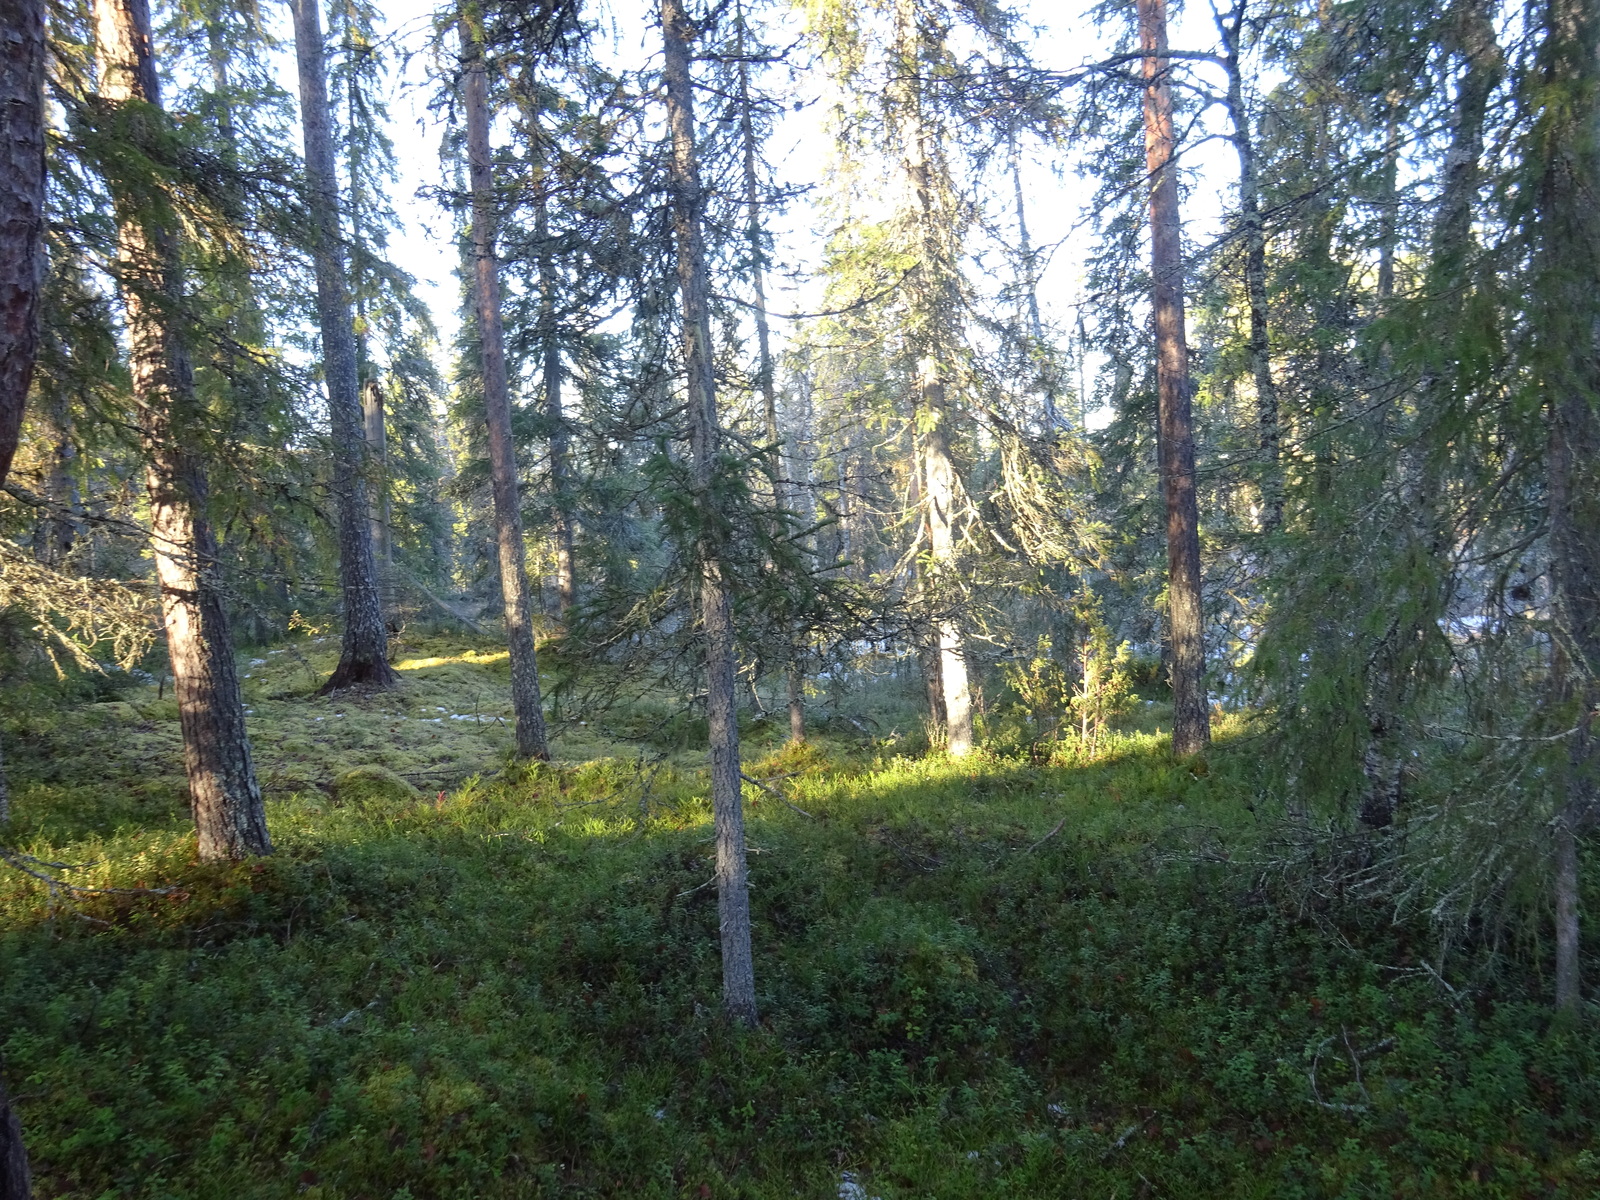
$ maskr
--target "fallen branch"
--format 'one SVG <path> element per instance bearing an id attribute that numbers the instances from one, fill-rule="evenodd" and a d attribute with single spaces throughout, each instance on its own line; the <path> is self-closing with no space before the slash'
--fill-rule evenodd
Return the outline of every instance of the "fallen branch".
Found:
<path id="1" fill-rule="evenodd" d="M 816 819 L 813 815 L 790 802 L 780 793 L 766 783 L 741 772 L 739 777 L 744 781 L 765 791 L 787 807 L 799 814 L 810 819 Z M 786 776 L 777 776 L 776 778 L 782 778 Z"/>

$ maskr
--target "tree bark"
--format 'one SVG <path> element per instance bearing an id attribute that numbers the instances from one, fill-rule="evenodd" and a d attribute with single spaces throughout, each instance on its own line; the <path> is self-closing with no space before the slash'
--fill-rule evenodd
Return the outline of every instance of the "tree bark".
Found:
<path id="1" fill-rule="evenodd" d="M 19 1117 L 2 1082 L 0 1082 L 0 1200 L 28 1200 L 31 1195 L 31 1173 L 25 1149 Z"/>
<path id="2" fill-rule="evenodd" d="M 200 856 L 204 860 L 238 859 L 271 852 L 262 799 L 253 767 L 228 620 L 218 576 L 217 545 L 205 516 L 207 484 L 189 426 L 202 420 L 187 349 L 175 316 L 180 294 L 175 234 L 151 221 L 152 196 L 128 194 L 115 179 L 109 179 L 118 226 L 117 278 L 125 309 L 133 393 L 144 426 L 152 543 Z M 146 0 L 95 0 L 93 10 L 101 103 L 124 119 L 122 134 L 135 144 L 151 139 L 149 124 L 160 103 Z"/>
<path id="3" fill-rule="evenodd" d="M 314 264 L 333 457 L 332 488 L 336 505 L 345 624 L 339 664 L 321 690 L 324 694 L 352 686 L 391 687 L 399 681 L 387 658 L 387 636 L 371 535 L 366 460 L 352 304 L 339 226 L 337 181 L 318 0 L 291 0 L 298 74 Z"/>
<path id="4" fill-rule="evenodd" d="M 7 475 L 17 446 L 38 348 L 40 303 L 45 267 L 43 212 L 45 192 L 44 85 L 46 57 L 44 5 L 41 0 L 8 0 L 0 20 L 0 148 L 0 290 L 0 483 Z"/>
<path id="5" fill-rule="evenodd" d="M 5 480 L 15 453 L 38 350 L 40 302 L 45 268 L 43 211 L 45 195 L 44 88 L 46 65 L 45 14 L 43 0 L 9 0 L 0 12 L 0 146 L 5 157 L 0 167 L 0 484 Z M 31 1177 L 20 1122 L 0 1080 L 0 1200 L 29 1200 Z M 10 821 L 9 791 L 3 761 L 0 757 L 0 827 Z"/>
<path id="6" fill-rule="evenodd" d="M 1209 710 L 1204 677 L 1204 625 L 1190 388 L 1184 318 L 1181 230 L 1167 39 L 1166 0 L 1137 0 L 1144 78 L 1144 115 L 1147 169 L 1151 187 L 1152 287 L 1159 395 L 1159 459 L 1165 504 L 1168 559 L 1168 624 L 1172 649 L 1171 679 L 1174 699 L 1173 753 L 1181 757 L 1204 751 L 1210 743 Z"/>
<path id="7" fill-rule="evenodd" d="M 1568 743 L 1564 797 L 1553 824 L 1557 961 L 1556 1008 L 1573 1013 L 1581 1003 L 1578 838 L 1595 821 L 1598 758 L 1593 718 L 1600 703 L 1600 307 L 1594 283 L 1600 276 L 1600 217 L 1592 202 L 1600 183 L 1600 15 L 1589 0 L 1547 0 L 1540 53 L 1542 111 L 1537 117 L 1534 137 L 1542 167 L 1535 226 L 1536 357 L 1546 405 L 1548 522 L 1554 649 L 1564 668 L 1553 672 L 1553 709 L 1578 727 Z"/>
<path id="8" fill-rule="evenodd" d="M 465 18 L 458 25 L 464 69 L 464 94 L 473 218 L 474 290 L 478 318 L 494 509 L 518 753 L 541 761 L 549 758 L 532 624 L 532 603 L 526 569 L 525 548 L 511 418 L 501 307 L 486 74 L 482 50 Z"/>
<path id="9" fill-rule="evenodd" d="M 1260 206 L 1260 191 L 1250 119 L 1244 96 L 1240 46 L 1246 0 L 1240 0 L 1230 20 L 1219 13 L 1215 19 L 1223 41 L 1228 82 L 1227 102 L 1240 169 L 1239 194 L 1241 226 L 1244 232 L 1246 256 L 1245 277 L 1250 326 L 1248 349 L 1256 396 L 1258 443 L 1262 474 L 1262 532 L 1269 533 L 1281 527 L 1284 507 L 1284 485 L 1281 459 L 1278 392 L 1272 371 L 1268 318 L 1265 232 Z"/>
<path id="10" fill-rule="evenodd" d="M 692 483 L 702 521 L 697 550 L 700 572 L 700 613 L 706 665 L 712 795 L 725 1006 L 732 1019 L 750 1026 L 757 1021 L 740 774 L 740 753 L 735 702 L 735 649 L 730 598 L 720 552 L 724 533 L 713 488 L 719 447 L 707 269 L 702 227 L 704 199 L 696 145 L 689 45 L 697 33 L 680 0 L 661 0 L 667 116 L 672 142 L 670 182 L 679 285 L 682 302 L 688 414 L 691 435 Z"/>

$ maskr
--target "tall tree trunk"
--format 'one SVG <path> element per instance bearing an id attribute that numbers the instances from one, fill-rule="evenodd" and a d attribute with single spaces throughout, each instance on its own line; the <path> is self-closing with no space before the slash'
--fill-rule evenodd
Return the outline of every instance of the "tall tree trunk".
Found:
<path id="1" fill-rule="evenodd" d="M 752 100 L 750 92 L 749 64 L 745 59 L 745 16 L 741 5 L 737 12 L 737 93 L 742 150 L 746 216 L 746 234 L 754 299 L 753 312 L 758 347 L 757 382 L 763 403 L 764 431 L 768 445 L 767 466 L 775 507 L 787 511 L 791 506 L 777 415 L 775 375 L 766 302 L 764 273 L 765 253 Z M 804 741 L 803 673 L 797 646 L 792 643 L 785 647 L 785 671 L 791 741 Z"/>
<path id="2" fill-rule="evenodd" d="M 376 561 L 383 570 L 392 569 L 392 544 L 390 536 L 390 507 L 385 409 L 382 387 L 377 378 L 368 378 L 361 389 L 364 436 L 372 469 L 372 503 L 370 517 L 371 536 Z"/>
<path id="3" fill-rule="evenodd" d="M 725 1007 L 733 1019 L 752 1026 L 757 1019 L 742 805 L 739 738 L 735 704 L 735 652 L 731 605 L 721 552 L 723 533 L 713 486 L 720 446 L 714 381 L 708 279 L 702 228 L 704 200 L 696 145 L 689 43 L 698 33 L 685 12 L 682 0 L 661 0 L 665 86 L 672 155 L 669 173 L 679 286 L 682 301 L 688 413 L 692 447 L 692 483 L 702 523 L 697 550 L 700 572 L 700 612 L 706 664 L 711 776 Z"/>
<path id="4" fill-rule="evenodd" d="M 935 196 L 937 164 L 932 160 L 921 92 L 922 25 L 915 0 L 898 0 L 895 11 L 895 56 L 897 67 L 894 102 L 907 182 L 913 195 L 920 279 L 912 290 L 911 336 L 918 430 L 922 430 L 920 472 L 923 508 L 928 529 L 940 676 L 948 753 L 959 758 L 970 752 L 973 741 L 972 708 L 963 634 L 953 609 L 956 580 L 955 527 L 958 481 L 949 440 L 955 417 L 949 406 L 944 371 L 955 320 L 954 270 Z"/>
<path id="5" fill-rule="evenodd" d="M 494 509 L 506 632 L 508 637 L 518 753 L 541 761 L 549 757 L 541 700 L 513 438 L 501 310 L 486 75 L 482 52 L 466 19 L 458 27 L 465 73 L 464 96 L 473 215 L 474 279 L 480 339 Z"/>
<path id="6" fill-rule="evenodd" d="M 43 210 L 45 194 L 44 84 L 46 60 L 43 0 L 8 0 L 0 17 L 0 149 L 0 277 L 0 483 L 7 475 L 17 446 L 38 348 L 40 301 L 44 276 Z"/>
<path id="7" fill-rule="evenodd" d="M 1600 184 L 1600 14 L 1589 0 L 1546 0 L 1538 97 L 1545 107 L 1536 120 L 1535 145 L 1542 170 L 1534 231 L 1537 358 L 1548 424 L 1547 489 L 1553 636 L 1565 669 L 1554 672 L 1555 708 L 1577 724 L 1568 746 L 1564 800 L 1553 824 L 1556 915 L 1556 1006 L 1574 1012 L 1581 1001 L 1578 839 L 1595 821 L 1600 752 L 1593 721 L 1600 702 L 1600 304 L 1595 295 L 1595 280 L 1600 278 L 1600 218 L 1593 201 Z"/>
<path id="8" fill-rule="evenodd" d="M 936 618 L 941 696 L 944 708 L 947 752 L 958 758 L 971 752 L 973 741 L 972 703 L 962 635 L 957 620 L 949 610 L 948 582 L 955 562 L 955 506 L 957 502 L 956 474 L 950 451 L 944 384 L 931 357 L 922 361 L 919 378 L 922 411 L 936 416 L 937 422 L 923 436 L 924 491 L 927 510 L 931 560 L 946 586 L 938 591 L 939 613 Z"/>
<path id="9" fill-rule="evenodd" d="M 340 233 L 337 181 L 318 0 L 291 0 L 297 63 L 318 307 L 333 456 L 332 487 L 336 504 L 345 623 L 340 662 L 321 690 L 324 694 L 352 686 L 390 687 L 399 680 L 387 657 L 387 636 L 371 535 L 366 460 L 352 304 Z"/>
<path id="10" fill-rule="evenodd" d="M 1038 273 L 1036 257 L 1026 220 L 1020 149 L 1014 130 L 1008 133 L 1009 166 L 1013 191 L 1013 201 L 1018 234 L 1018 252 L 1022 266 L 1020 283 L 1023 290 L 1023 301 L 1028 322 L 1028 331 L 1032 339 L 1031 356 L 1042 361 L 1044 350 L 1044 333 L 1038 297 Z M 1054 435 L 1062 426 L 1058 408 L 1054 372 L 1048 372 L 1041 379 L 1046 433 Z"/>
<path id="11" fill-rule="evenodd" d="M 1244 95 L 1241 56 L 1245 0 L 1241 0 L 1231 16 L 1216 15 L 1216 22 L 1223 40 L 1228 83 L 1227 102 L 1240 169 L 1239 190 L 1240 214 L 1246 249 L 1245 277 L 1250 326 L 1248 349 L 1256 396 L 1258 443 L 1262 475 L 1262 531 L 1271 533 L 1283 524 L 1284 486 L 1281 460 L 1278 393 L 1271 366 L 1266 277 L 1266 239 L 1260 205 L 1260 190 L 1249 114 Z M 1170 132 L 1170 112 L 1166 121 Z"/>
<path id="12" fill-rule="evenodd" d="M 117 276 L 125 310 L 133 391 L 144 427 L 152 543 L 201 859 L 237 859 L 271 852 L 261 795 L 253 768 L 230 631 L 218 576 L 217 547 L 205 514 L 207 486 L 190 427 L 203 421 L 183 334 L 173 318 L 181 293 L 173 231 L 150 224 L 151 196 L 130 194 L 114 179 L 108 179 L 118 224 Z M 137 146 L 153 140 L 151 122 L 160 105 L 146 0 L 94 0 L 94 17 L 100 101 L 123 119 L 121 135 Z"/>
<path id="13" fill-rule="evenodd" d="M 1166 0 L 1137 0 L 1144 80 L 1144 114 L 1147 167 L 1151 190 L 1152 287 L 1159 395 L 1159 460 L 1165 502 L 1168 557 L 1168 622 L 1172 652 L 1171 678 L 1174 698 L 1173 752 L 1180 757 L 1202 752 L 1210 743 L 1209 710 L 1204 677 L 1203 612 L 1194 447 L 1184 313 L 1181 229 L 1167 38 Z"/>
<path id="14" fill-rule="evenodd" d="M 556 558 L 556 582 L 558 613 L 565 623 L 576 600 L 574 533 L 575 520 L 570 495 L 570 443 L 562 403 L 563 370 L 556 308 L 557 284 L 548 220 L 549 174 L 542 147 L 536 189 L 535 234 L 540 295 L 539 317 L 542 360 L 542 388 L 547 429 Z M 540 136 L 536 115 L 532 125 L 535 138 Z"/>
<path id="15" fill-rule="evenodd" d="M 45 189 L 44 86 L 46 67 L 45 10 L 42 0 L 9 0 L 0 12 L 0 145 L 4 158 L 0 166 L 0 484 L 5 480 L 15 453 L 38 349 L 40 301 L 44 277 L 44 207 Z M 19 1119 L 0 1081 L 0 1200 L 29 1200 L 31 1177 Z M 0 758 L 0 826 L 9 821 L 9 795 L 3 762 Z"/>

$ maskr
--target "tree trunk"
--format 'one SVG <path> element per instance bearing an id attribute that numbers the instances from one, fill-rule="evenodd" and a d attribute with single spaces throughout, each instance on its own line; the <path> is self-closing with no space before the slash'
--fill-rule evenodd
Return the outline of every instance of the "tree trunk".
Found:
<path id="1" fill-rule="evenodd" d="M 464 94 L 473 213 L 474 285 L 478 315 L 494 509 L 518 751 L 522 756 L 543 760 L 549 757 L 541 700 L 513 437 L 501 310 L 500 285 L 495 245 L 496 232 L 486 75 L 481 50 L 466 19 L 458 27 L 465 73 Z"/>
<path id="2" fill-rule="evenodd" d="M 0 147 L 4 157 L 0 175 L 0 484 L 6 479 L 19 439 L 23 415 L 33 373 L 39 337 L 39 308 L 44 275 L 43 209 L 45 190 L 44 85 L 46 61 L 44 4 L 39 0 L 7 0 L 0 23 Z"/>
<path id="3" fill-rule="evenodd" d="M 390 536 L 390 505 L 387 470 L 388 466 L 385 409 L 382 387 L 376 378 L 369 378 L 361 389 L 364 435 L 372 470 L 372 504 L 370 518 L 371 537 L 376 561 L 385 570 L 392 568 L 392 546 Z"/>
<path id="4" fill-rule="evenodd" d="M 31 1175 L 18 1115 L 2 1082 L 0 1082 L 0 1200 L 29 1200 L 31 1193 Z"/>
<path id="5" fill-rule="evenodd" d="M 554 518 L 557 606 L 562 622 L 567 621 L 576 598 L 574 549 L 575 521 L 569 491 L 570 444 L 562 403 L 563 373 L 556 304 L 558 290 L 548 216 L 550 174 L 545 159 L 546 150 L 540 146 L 536 180 L 535 233 L 539 292 L 539 332 L 542 356 L 542 384 L 550 463 L 550 488 Z M 537 109 L 529 101 L 530 127 L 536 141 L 540 136 Z"/>
<path id="6" fill-rule="evenodd" d="M 150 197 L 127 195 L 116 179 L 108 179 L 118 223 L 117 278 L 125 309 L 133 393 L 144 426 L 152 543 L 200 855 L 203 860 L 237 859 L 271 852 L 260 790 L 253 769 L 230 631 L 218 576 L 217 547 L 205 515 L 207 486 L 203 469 L 193 449 L 189 423 L 203 421 L 184 338 L 172 318 L 180 290 L 173 232 L 146 225 Z M 160 104 L 146 0 L 95 0 L 94 17 L 100 100 L 125 118 L 122 134 L 136 145 L 151 140 L 150 115 Z"/>
<path id="7" fill-rule="evenodd" d="M 745 17 L 741 6 L 737 13 L 737 80 L 747 225 L 746 234 L 754 299 L 753 312 L 758 348 L 757 385 L 762 397 L 765 436 L 768 444 L 767 465 L 775 508 L 789 511 L 791 502 L 782 455 L 782 441 L 777 418 L 775 374 L 765 296 L 763 231 L 757 161 L 757 147 L 749 82 L 749 64 L 744 59 Z M 796 644 L 785 646 L 785 667 L 791 741 L 804 741 L 803 673 Z"/>
<path id="8" fill-rule="evenodd" d="M 1557 1009 L 1574 1012 L 1581 1000 L 1578 838 L 1595 820 L 1598 758 L 1593 716 L 1600 705 L 1600 304 L 1595 295 L 1595 280 L 1600 277 L 1600 220 L 1592 201 L 1600 182 L 1600 15 L 1589 0 L 1551 0 L 1546 8 L 1539 95 L 1547 106 L 1537 117 L 1534 138 L 1542 167 L 1535 226 L 1536 353 L 1548 424 L 1547 489 L 1553 640 L 1566 669 L 1553 671 L 1554 710 L 1577 727 L 1569 742 L 1563 802 L 1554 822 L 1557 973 Z"/>
<path id="9" fill-rule="evenodd" d="M 688 18 L 681 0 L 661 0 L 668 124 L 672 139 L 670 181 L 679 284 L 683 307 L 687 402 L 692 448 L 692 483 L 702 521 L 697 550 L 700 572 L 700 612 L 706 664 L 711 776 L 725 1007 L 734 1020 L 751 1026 L 757 1021 L 740 776 L 740 753 L 735 704 L 735 648 L 730 599 L 721 556 L 722 529 L 713 488 L 719 448 L 707 270 L 702 227 L 704 201 L 696 146 L 689 44 L 698 32 Z"/>
<path id="10" fill-rule="evenodd" d="M 1204 751 L 1210 743 L 1209 710 L 1204 677 L 1204 625 L 1191 404 L 1184 320 L 1182 245 L 1171 92 L 1168 79 L 1166 0 L 1137 0 L 1145 85 L 1144 102 L 1147 168 L 1151 187 L 1152 287 L 1159 395 L 1159 460 L 1165 503 L 1169 574 L 1168 585 L 1174 707 L 1173 753 L 1181 757 Z"/>
<path id="11" fill-rule="evenodd" d="M 40 299 L 44 277 L 43 209 L 45 194 L 44 87 L 46 68 L 45 11 L 41 0 L 9 0 L 0 14 L 0 146 L 5 157 L 0 172 L 0 484 L 5 480 L 15 453 L 38 349 Z M 29 1200 L 31 1177 L 20 1122 L 0 1081 L 0 1200 Z M 0 757 L 0 827 L 9 822 L 9 791 L 3 761 Z"/>
<path id="12" fill-rule="evenodd" d="M 955 335 L 955 270 L 936 206 L 937 164 L 932 160 L 920 86 L 922 27 L 914 0 L 900 0 L 895 9 L 895 56 L 900 77 L 895 86 L 896 120 L 905 154 L 904 168 L 913 199 L 920 262 L 910 304 L 914 310 L 911 335 L 918 430 L 922 430 L 920 471 L 923 509 L 928 529 L 942 699 L 947 751 L 958 758 L 970 752 L 973 743 L 972 710 L 962 631 L 952 610 L 956 592 L 955 515 L 959 487 L 949 441 L 954 415 L 949 409 L 943 367 Z"/>
<path id="13" fill-rule="evenodd" d="M 332 488 L 336 505 L 345 624 L 339 664 L 321 690 L 324 694 L 352 686 L 391 687 L 399 681 L 387 658 L 387 636 L 371 535 L 364 434 L 352 307 L 339 225 L 337 181 L 318 0 L 291 0 L 293 18 L 319 317 L 333 456 Z"/>
<path id="14" fill-rule="evenodd" d="M 947 583 L 955 560 L 954 531 L 954 507 L 957 500 L 956 475 L 949 448 L 943 383 L 932 360 L 923 360 L 920 380 L 923 412 L 935 415 L 938 422 L 923 435 L 924 485 L 930 537 L 930 557 L 940 578 Z M 936 621 L 941 692 L 946 728 L 946 749 L 951 756 L 962 757 L 972 750 L 973 732 L 971 696 L 961 630 L 953 614 L 949 612 L 950 599 L 947 587 L 937 590 L 939 610 Z"/>
<path id="15" fill-rule="evenodd" d="M 1228 82 L 1227 101 L 1240 168 L 1239 199 L 1246 254 L 1245 277 L 1250 326 L 1248 349 L 1256 396 L 1258 443 L 1262 475 L 1262 531 L 1269 533 L 1281 527 L 1284 507 L 1284 485 L 1281 459 L 1278 392 L 1272 372 L 1268 322 L 1265 233 L 1260 207 L 1260 192 L 1249 113 L 1244 99 L 1240 44 L 1245 11 L 1244 0 L 1240 2 L 1229 20 L 1218 14 L 1215 19 L 1223 41 Z M 1170 132 L 1170 111 L 1166 122 Z"/>

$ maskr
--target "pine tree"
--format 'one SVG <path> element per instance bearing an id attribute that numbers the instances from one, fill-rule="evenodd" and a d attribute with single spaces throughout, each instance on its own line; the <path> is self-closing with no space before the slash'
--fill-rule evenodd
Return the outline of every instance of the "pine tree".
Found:
<path id="1" fill-rule="evenodd" d="M 473 280 L 483 372 L 483 388 L 490 453 L 494 511 L 506 632 L 510 649 L 512 697 L 519 753 L 530 758 L 549 759 L 542 709 L 537 661 L 532 628 L 532 606 L 527 576 L 500 304 L 500 283 L 495 244 L 495 200 L 489 132 L 488 90 L 482 50 L 467 16 L 458 25 L 464 71 L 464 100 L 472 197 Z"/>
<path id="2" fill-rule="evenodd" d="M 705 202 L 696 140 L 690 48 L 698 33 L 679 0 L 662 0 L 661 13 L 664 44 L 663 78 L 672 146 L 669 173 L 678 283 L 682 309 L 686 399 L 691 442 L 691 484 L 701 525 L 695 550 L 699 575 L 699 618 L 703 648 L 709 724 L 712 799 L 716 839 L 716 862 L 725 1008 L 736 1021 L 753 1026 L 757 1018 L 753 968 L 735 685 L 735 650 L 731 600 L 722 557 L 722 544 L 729 534 L 717 499 L 716 478 L 722 453 L 716 402 L 709 288 L 702 222 Z"/>
<path id="3" fill-rule="evenodd" d="M 132 180 L 107 178 L 115 205 L 118 239 L 116 274 L 127 320 L 130 371 L 146 444 L 151 537 L 182 732 L 191 798 L 202 860 L 234 859 L 271 852 L 262 799 L 252 763 L 227 614 L 220 587 L 218 547 L 207 518 L 208 486 L 189 426 L 201 419 L 180 315 L 182 294 L 178 245 L 159 197 Z M 123 140 L 152 156 L 160 155 L 165 129 L 152 50 L 149 11 L 144 0 L 95 0 L 94 13 L 100 100 Z"/>
<path id="4" fill-rule="evenodd" d="M 344 630 L 339 664 L 323 688 L 324 693 L 354 686 L 390 687 L 399 681 L 387 658 L 387 636 L 370 527 L 369 475 L 352 308 L 338 213 L 338 193 L 321 21 L 316 0 L 292 0 L 313 254 L 317 281 L 317 302 L 333 453 L 333 489 L 337 515 L 340 575 L 344 606 Z"/>

